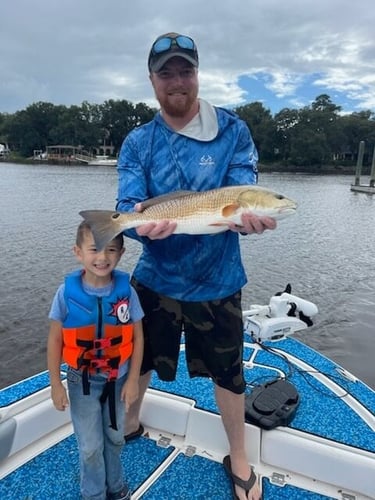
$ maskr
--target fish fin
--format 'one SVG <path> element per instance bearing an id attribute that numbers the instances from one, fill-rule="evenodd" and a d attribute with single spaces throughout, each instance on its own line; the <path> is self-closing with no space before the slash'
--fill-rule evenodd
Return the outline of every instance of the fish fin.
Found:
<path id="1" fill-rule="evenodd" d="M 240 205 L 235 203 L 227 205 L 222 209 L 222 215 L 225 217 L 229 217 L 235 213 L 240 207 Z"/>
<path id="2" fill-rule="evenodd" d="M 168 201 L 179 198 L 196 193 L 196 191 L 180 190 L 181 191 L 177 191 L 162 195 L 151 198 L 140 202 L 141 210 L 142 211 L 149 207 Z"/>
<path id="3" fill-rule="evenodd" d="M 96 249 L 99 252 L 104 249 L 107 244 L 123 231 L 123 227 L 115 221 L 120 214 L 121 213 L 107 210 L 88 210 L 79 212 L 79 213 L 89 225 L 94 238 Z"/>

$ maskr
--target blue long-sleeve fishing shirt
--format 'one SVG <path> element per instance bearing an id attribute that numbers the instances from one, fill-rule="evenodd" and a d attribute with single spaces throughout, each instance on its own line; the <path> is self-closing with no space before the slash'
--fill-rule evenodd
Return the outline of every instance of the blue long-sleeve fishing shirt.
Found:
<path id="1" fill-rule="evenodd" d="M 116 209 L 123 212 L 133 212 L 135 203 L 160 195 L 180 190 L 202 191 L 230 185 L 253 184 L 257 183 L 257 152 L 248 127 L 237 115 L 221 108 L 215 108 L 218 121 L 218 132 L 215 138 L 209 141 L 195 140 L 173 131 L 165 122 L 159 112 L 151 122 L 132 131 L 123 142 L 118 161 L 119 184 Z M 141 283 L 159 293 L 184 301 L 199 301 L 212 300 L 226 297 L 242 288 L 246 282 L 246 276 L 241 259 L 238 234 L 230 231 L 214 235 L 172 235 L 162 240 L 151 240 L 146 237 L 139 237 L 134 230 L 127 230 L 125 235 L 143 243 L 143 251 L 134 271 L 134 277 Z"/>

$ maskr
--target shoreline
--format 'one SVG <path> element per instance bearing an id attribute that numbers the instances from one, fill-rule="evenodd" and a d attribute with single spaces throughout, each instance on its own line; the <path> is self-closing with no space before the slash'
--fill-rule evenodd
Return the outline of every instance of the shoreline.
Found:
<path id="1" fill-rule="evenodd" d="M 328 175 L 355 175 L 355 165 L 349 166 L 340 165 L 308 166 L 309 167 L 290 165 L 283 165 L 278 163 L 270 164 L 258 163 L 258 169 L 259 173 L 286 173 L 305 174 Z M 43 165 L 80 166 L 84 167 L 88 165 L 75 161 L 68 161 L 48 160 L 50 161 L 37 160 L 26 158 L 0 158 L 0 167 L 2 163 L 11 164 L 36 165 Z M 370 175 L 370 167 L 365 166 L 361 174 L 361 175 L 366 176 Z"/>

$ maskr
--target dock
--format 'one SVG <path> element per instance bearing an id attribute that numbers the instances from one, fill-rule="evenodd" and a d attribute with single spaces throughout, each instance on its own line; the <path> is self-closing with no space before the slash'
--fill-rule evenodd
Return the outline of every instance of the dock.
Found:
<path id="1" fill-rule="evenodd" d="M 352 183 L 351 187 L 351 191 L 360 192 L 370 194 L 375 194 L 375 186 L 367 185 L 353 185 Z"/>
<path id="2" fill-rule="evenodd" d="M 351 185 L 351 191 L 364 193 L 369 194 L 375 194 L 375 145 L 373 151 L 371 171 L 370 176 L 369 184 L 367 185 L 361 184 L 360 180 L 365 146 L 365 142 L 361 141 L 359 145 L 359 150 L 356 169 L 355 180 L 354 184 Z"/>

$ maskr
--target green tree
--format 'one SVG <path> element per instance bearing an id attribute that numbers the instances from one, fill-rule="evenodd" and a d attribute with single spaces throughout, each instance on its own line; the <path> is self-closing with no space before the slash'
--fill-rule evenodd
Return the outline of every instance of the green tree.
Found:
<path id="1" fill-rule="evenodd" d="M 343 140 L 343 136 L 339 113 L 341 108 L 333 103 L 327 94 L 322 94 L 315 99 L 311 106 L 307 106 L 299 110 L 294 110 L 284 109 L 275 116 L 275 120 L 278 133 L 278 147 L 281 152 L 283 160 L 288 163 L 306 167 L 313 165 L 318 167 L 332 163 L 341 146 Z"/>
<path id="2" fill-rule="evenodd" d="M 58 117 L 56 107 L 50 103 L 38 102 L 29 106 L 24 110 L 16 112 L 9 120 L 7 134 L 8 132 L 9 142 L 14 144 L 22 155 L 27 156 L 31 156 L 34 149 L 44 149 L 49 143 L 49 132 L 57 125 Z"/>
<path id="3" fill-rule="evenodd" d="M 79 145 L 83 146 L 84 149 L 90 151 L 91 147 L 97 146 L 100 142 L 102 138 L 102 118 L 100 105 L 95 104 L 91 104 L 86 101 L 84 101 L 78 111 L 78 115 L 76 119 L 76 139 Z"/>
<path id="4" fill-rule="evenodd" d="M 250 129 L 256 146 L 258 150 L 261 161 L 269 161 L 274 159 L 275 155 L 275 148 L 274 143 L 276 132 L 276 127 L 270 110 L 265 108 L 262 103 L 258 102 L 253 103 L 235 108 L 234 110 L 241 119 L 245 121 Z"/>
<path id="5" fill-rule="evenodd" d="M 324 134 L 328 149 L 330 153 L 330 157 L 325 159 L 330 164 L 334 158 L 340 151 L 342 144 L 345 139 L 342 128 L 340 112 L 342 108 L 331 101 L 330 97 L 326 94 L 322 94 L 317 96 L 311 107 L 313 114 L 312 116 L 316 123 L 320 133 Z"/>
<path id="6" fill-rule="evenodd" d="M 326 94 L 322 94 L 318 96 L 317 96 L 314 101 L 311 105 L 311 108 L 313 111 L 320 112 L 328 114 L 334 114 L 340 111 L 341 107 L 339 106 L 334 104 L 331 100 L 330 96 Z"/>
<path id="7" fill-rule="evenodd" d="M 80 107 L 75 105 L 69 107 L 61 106 L 58 115 L 58 120 L 56 126 L 50 130 L 50 141 L 49 145 L 65 144 L 68 145 L 80 145 L 79 133 L 80 113 Z"/>
<path id="8" fill-rule="evenodd" d="M 121 100 L 117 101 L 113 100 L 109 100 L 104 102 L 100 107 L 101 117 L 101 125 L 103 133 L 106 133 L 108 141 L 112 143 L 116 151 L 120 149 L 123 141 L 130 131 L 136 127 L 149 121 L 153 118 L 155 111 L 142 103 L 135 105 L 126 100 Z"/>
<path id="9" fill-rule="evenodd" d="M 234 110 L 247 124 L 251 131 L 262 162 L 281 162 L 287 165 L 297 165 L 306 168 L 340 162 L 347 157 L 354 165 L 360 140 L 364 140 L 366 144 L 365 163 L 371 161 L 373 147 L 375 143 L 375 115 L 370 111 L 362 111 L 346 115 L 341 115 L 341 108 L 335 104 L 327 94 L 320 94 L 310 105 L 300 109 L 284 108 L 274 116 L 258 101 L 238 107 Z M 45 150 L 46 146 L 61 144 L 80 146 L 89 151 L 98 150 L 100 144 L 114 145 L 115 155 L 120 150 L 123 140 L 132 129 L 151 120 L 156 111 L 143 103 L 134 104 L 126 100 L 109 100 L 100 105 L 84 101 L 80 106 L 74 105 L 69 107 L 40 102 L 32 104 L 25 109 L 12 114 L 0 114 L 0 142 L 8 143 L 12 151 L 17 149 L 22 156 L 32 156 L 34 148 Z"/>
<path id="10" fill-rule="evenodd" d="M 363 140 L 366 145 L 366 154 L 364 160 L 364 164 L 371 162 L 372 152 L 375 142 L 375 125 L 374 114 L 368 110 L 366 111 L 357 112 L 344 116 L 341 118 L 343 133 L 345 140 L 343 144 L 342 151 L 344 153 L 349 157 L 355 159 L 358 152 L 359 142 Z"/>
<path id="11" fill-rule="evenodd" d="M 8 129 L 9 125 L 10 115 L 4 113 L 0 113 L 0 143 L 5 143 L 6 145 L 9 141 L 8 136 Z"/>
<path id="12" fill-rule="evenodd" d="M 294 127 L 298 124 L 299 120 L 298 111 L 288 108 L 284 108 L 274 116 L 274 120 L 276 132 L 275 137 L 275 160 L 281 160 L 286 164 L 290 158 L 292 138 Z"/>

